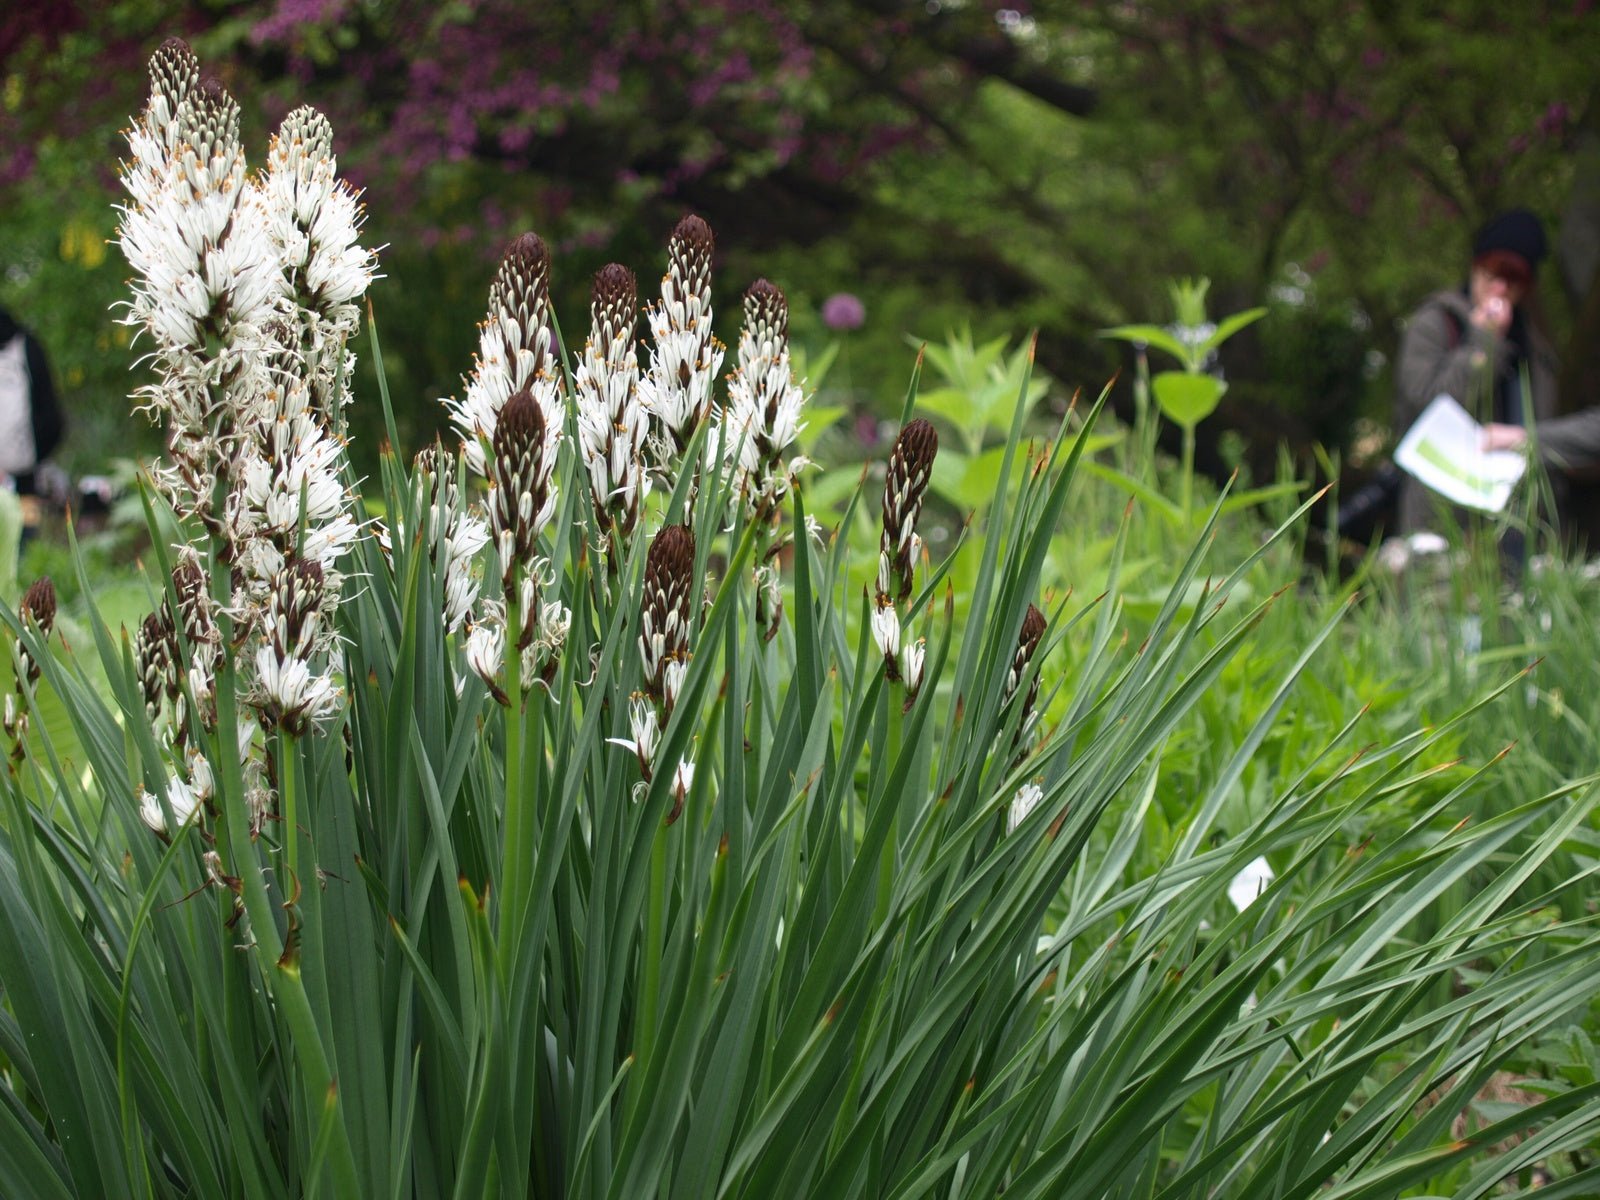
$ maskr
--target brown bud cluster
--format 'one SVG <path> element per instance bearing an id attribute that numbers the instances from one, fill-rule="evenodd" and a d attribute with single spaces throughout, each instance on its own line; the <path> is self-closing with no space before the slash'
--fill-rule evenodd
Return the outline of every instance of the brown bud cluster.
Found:
<path id="1" fill-rule="evenodd" d="M 641 498 L 645 491 L 643 452 L 648 421 L 638 396 L 639 373 L 636 334 L 638 303 L 637 283 L 632 271 L 619 263 L 610 263 L 594 276 L 591 303 L 591 334 L 576 378 L 579 436 L 599 530 L 628 538 L 637 523 Z M 620 542 L 614 535 L 608 542 L 608 563 L 616 570 L 621 558 Z"/>
<path id="2" fill-rule="evenodd" d="M 884 489 L 879 592 L 900 602 L 908 598 L 912 590 L 915 549 L 919 544 L 914 527 L 920 513 L 938 448 L 938 433 L 929 421 L 918 417 L 903 428 L 892 449 Z"/>
<path id="3" fill-rule="evenodd" d="M 278 575 L 269 599 L 267 636 L 274 651 L 281 663 L 291 657 L 309 659 L 316 651 L 326 589 L 324 571 L 320 563 L 313 559 L 297 559 L 288 563 Z"/>
<path id="4" fill-rule="evenodd" d="M 164 608 L 160 613 L 151 613 L 145 617 L 135 638 L 135 658 L 147 713 L 153 723 L 159 716 L 163 697 L 175 704 L 179 694 L 178 675 L 174 661 L 175 645 L 174 634 Z"/>
<path id="5" fill-rule="evenodd" d="M 2 719 L 5 731 L 14 741 L 13 758 L 20 759 L 22 755 L 22 740 L 27 731 L 28 689 L 41 677 L 41 668 L 20 637 L 13 645 L 13 662 L 15 674 L 15 695 L 7 695 Z M 33 628 L 43 640 L 47 640 L 53 630 L 57 606 L 57 600 L 53 583 L 47 575 L 34 582 L 24 593 L 19 609 L 19 615 L 24 626 Z"/>
<path id="6" fill-rule="evenodd" d="M 1010 669 L 1008 673 L 1005 697 L 1007 703 L 1015 693 L 1045 633 L 1047 622 L 1042 612 L 1035 605 L 1030 604 L 1024 617 Z M 1031 707 L 1037 688 L 1036 677 L 1024 702 L 1025 709 Z"/>
<path id="7" fill-rule="evenodd" d="M 544 462 L 547 450 L 545 420 L 531 392 L 524 388 L 511 396 L 501 410 L 493 435 L 493 458 L 488 467 L 492 489 L 489 505 L 490 526 L 501 552 L 506 585 L 510 588 L 516 567 L 532 564 L 547 497 L 551 463 Z"/>
<path id="8" fill-rule="evenodd" d="M 171 577 L 176 614 L 170 600 L 144 619 L 135 638 L 135 660 L 148 715 L 153 722 L 159 717 L 163 697 L 169 705 L 174 743 L 183 747 L 188 738 L 188 710 L 185 687 L 185 654 L 190 668 L 187 675 L 203 726 L 209 730 L 215 726 L 215 672 L 222 656 L 222 637 L 204 568 L 192 554 L 186 554 L 174 568 Z"/>
<path id="9" fill-rule="evenodd" d="M 618 342 L 631 342 L 635 333 L 638 305 L 636 280 L 632 271 L 620 263 L 609 263 L 596 273 L 592 287 L 591 310 L 592 334 L 598 346 L 604 349 Z"/>
<path id="10" fill-rule="evenodd" d="M 651 699 L 671 710 L 688 656 L 696 539 L 687 525 L 670 525 L 662 529 L 651 543 L 646 558 L 643 605 L 641 617 L 640 648 L 644 666 L 644 691 Z"/>
<path id="11" fill-rule="evenodd" d="M 152 99 L 158 96 L 174 108 L 199 82 L 200 76 L 199 63 L 190 46 L 180 38 L 167 38 L 150 59 L 149 66 Z"/>
<path id="12" fill-rule="evenodd" d="M 1013 700 L 1046 631 L 1047 621 L 1043 613 L 1034 605 L 1030 604 L 1024 617 L 1017 644 L 1008 673 L 1003 705 L 1009 705 Z M 1013 744 L 1021 742 L 1028 731 L 1039 686 L 1039 676 L 1035 674 L 1022 700 L 1019 721 Z"/>
<path id="13" fill-rule="evenodd" d="M 516 364 L 519 350 L 535 355 L 526 377 L 518 373 L 519 382 L 524 385 L 539 373 L 552 373 L 548 337 L 540 337 L 547 324 L 550 306 L 549 283 L 549 254 L 544 242 L 537 234 L 526 232 L 516 238 L 508 249 L 491 285 L 489 304 L 490 320 L 500 320 L 504 354 L 508 364 Z"/>
<path id="14" fill-rule="evenodd" d="M 42 639 L 47 639 L 53 630 L 57 606 L 56 595 L 52 580 L 47 576 L 43 576 L 30 585 L 22 597 L 19 612 L 23 624 L 35 628 Z M 19 638 L 15 646 L 14 659 L 19 693 L 24 677 L 29 684 L 37 683 L 41 673 L 40 667 Z"/>
<path id="15" fill-rule="evenodd" d="M 677 294 L 676 298 L 687 304 L 692 298 L 708 308 L 715 240 L 709 225 L 700 217 L 690 214 L 679 220 L 670 238 L 668 250 L 669 278 Z"/>
<path id="16" fill-rule="evenodd" d="M 756 280 L 747 290 L 744 299 L 744 315 L 745 327 L 759 344 L 774 344 L 787 341 L 789 313 L 786 299 L 781 289 L 764 278 Z"/>

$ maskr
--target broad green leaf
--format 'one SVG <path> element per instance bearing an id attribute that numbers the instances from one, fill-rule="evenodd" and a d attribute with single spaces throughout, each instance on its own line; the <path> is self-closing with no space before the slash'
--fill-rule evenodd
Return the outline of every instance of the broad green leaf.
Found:
<path id="1" fill-rule="evenodd" d="M 1210 375 L 1171 371 L 1155 374 L 1151 381 L 1153 393 L 1164 415 L 1181 426 L 1192 429 L 1212 413 L 1226 390 L 1226 384 Z"/>

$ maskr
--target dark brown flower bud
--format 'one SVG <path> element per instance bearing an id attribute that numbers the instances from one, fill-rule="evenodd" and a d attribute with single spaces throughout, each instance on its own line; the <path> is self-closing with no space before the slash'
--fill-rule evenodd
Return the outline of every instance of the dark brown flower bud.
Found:
<path id="1" fill-rule="evenodd" d="M 709 305 L 711 272 L 714 253 L 714 237 L 710 228 L 703 219 L 691 213 L 678 222 L 669 241 L 669 275 L 678 282 L 682 295 L 702 296 Z"/>
<path id="2" fill-rule="evenodd" d="M 175 110 L 177 105 L 199 81 L 200 66 L 190 46 L 180 38 L 168 38 L 156 51 L 148 63 L 152 94 L 159 93 L 166 98 L 169 109 Z"/>
<path id="3" fill-rule="evenodd" d="M 490 318 L 509 321 L 515 331 L 516 343 L 506 342 L 507 363 L 515 363 L 517 350 L 526 350 L 536 355 L 528 379 L 551 370 L 548 338 L 540 336 L 548 320 L 550 304 L 549 287 L 549 255 L 545 244 L 537 234 L 526 232 L 515 239 L 507 250 L 491 286 L 489 305 Z M 507 337 L 512 336 L 512 330 L 501 330 Z"/>
<path id="4" fill-rule="evenodd" d="M 53 628 L 57 607 L 57 599 L 52 580 L 47 576 L 42 576 L 25 590 L 19 611 L 25 621 L 30 620 L 37 626 L 42 634 L 48 635 Z"/>
<path id="5" fill-rule="evenodd" d="M 269 604 L 269 638 L 280 664 L 291 657 L 305 660 L 312 657 L 322 612 L 326 581 L 323 566 L 315 559 L 296 559 L 286 565 L 277 575 Z"/>
<path id="6" fill-rule="evenodd" d="M 889 566 L 893 579 L 880 579 L 880 589 L 901 602 L 909 596 L 912 588 L 914 526 L 920 513 L 938 447 L 937 431 L 927 419 L 917 418 L 906 425 L 897 438 L 891 453 L 885 484 L 881 552 Z"/>
<path id="7" fill-rule="evenodd" d="M 640 640 L 644 669 L 645 691 L 654 701 L 672 700 L 675 689 L 667 679 L 670 665 L 687 659 L 695 558 L 695 538 L 687 525 L 669 525 L 658 533 L 648 549 L 645 570 Z"/>
<path id="8" fill-rule="evenodd" d="M 164 694 L 175 698 L 178 690 L 172 655 L 173 634 L 169 624 L 161 613 L 151 613 L 143 620 L 135 640 L 135 661 L 148 715 L 152 722 L 159 716 L 161 701 Z"/>
<path id="9" fill-rule="evenodd" d="M 779 288 L 764 278 L 756 281 L 747 289 L 744 299 L 744 314 L 745 328 L 756 340 L 758 344 L 779 344 L 787 341 L 789 312 L 786 298 Z"/>
<path id="10" fill-rule="evenodd" d="M 1024 675 L 1040 645 L 1047 627 L 1047 621 L 1043 613 L 1031 603 L 1024 617 L 1008 677 L 1002 706 L 1012 703 Z M 1022 742 L 1028 733 L 1039 686 L 1039 677 L 1035 674 L 1022 700 L 1017 729 L 1013 739 L 1014 746 Z"/>
<path id="11" fill-rule="evenodd" d="M 48 576 L 42 576 L 26 589 L 19 607 L 19 614 L 24 625 L 32 625 L 42 638 L 47 639 L 53 628 L 57 604 L 53 583 Z M 19 638 L 15 643 L 13 660 L 16 688 L 19 695 L 23 694 L 23 680 L 34 684 L 40 677 L 42 669 Z"/>
<path id="12" fill-rule="evenodd" d="M 509 580 L 516 565 L 532 562 L 547 500 L 551 462 L 546 462 L 546 422 L 530 390 L 522 389 L 512 395 L 500 412 L 492 440 L 494 457 L 489 474 L 494 490 L 489 507 L 490 525 L 506 554 L 505 539 L 509 535 L 511 556 L 503 565 Z"/>
<path id="13" fill-rule="evenodd" d="M 192 555 L 183 559 L 173 570 L 172 579 L 174 593 L 177 599 L 179 619 L 168 621 L 173 628 L 181 630 L 192 651 L 203 644 L 220 643 L 220 631 L 217 626 L 214 613 L 214 603 L 209 593 L 206 572 Z"/>
<path id="14" fill-rule="evenodd" d="M 1027 668 L 1043 637 L 1048 621 L 1036 606 L 1030 604 L 1024 618 L 1010 669 L 1008 673 L 1005 695 L 1006 702 L 1014 695 Z M 1032 697 L 1037 688 L 1036 679 L 1025 704 L 1031 704 Z"/>
<path id="15" fill-rule="evenodd" d="M 593 279 L 591 310 L 592 334 L 596 345 L 604 357 L 606 349 L 616 342 L 633 340 L 637 319 L 638 303 L 636 278 L 628 268 L 618 263 L 610 263 L 597 272 Z"/>

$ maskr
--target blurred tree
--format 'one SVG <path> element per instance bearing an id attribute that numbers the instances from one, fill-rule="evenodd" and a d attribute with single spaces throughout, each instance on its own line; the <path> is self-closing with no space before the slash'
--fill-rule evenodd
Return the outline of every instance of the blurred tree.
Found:
<path id="1" fill-rule="evenodd" d="M 40 264 L 65 252 L 60 219 L 105 210 L 119 127 L 141 102 L 143 56 L 175 31 L 242 97 L 251 147 L 294 103 L 315 102 L 334 120 L 343 167 L 368 190 L 387 272 L 410 291 L 376 294 L 405 396 L 454 390 L 492 258 L 518 229 L 539 228 L 557 253 L 561 312 L 581 312 L 590 271 L 614 257 L 650 274 L 666 230 L 684 209 L 700 210 L 721 233 L 727 297 L 776 259 L 792 292 L 820 297 L 845 286 L 928 337 L 963 315 L 985 328 L 1043 324 L 1042 355 L 1063 378 L 1095 379 L 1115 360 L 1094 329 L 1164 313 L 1164 280 L 1179 273 L 1211 275 L 1216 306 L 1231 312 L 1283 289 L 1290 265 L 1313 276 L 1317 320 L 1344 330 L 1303 336 L 1341 349 L 1341 372 L 1281 372 L 1261 341 L 1278 335 L 1275 318 L 1230 347 L 1229 373 L 1262 385 L 1235 391 L 1235 409 L 1279 398 L 1286 414 L 1373 389 L 1362 373 L 1393 346 L 1396 322 L 1424 292 L 1460 278 L 1472 227 L 1512 202 L 1597 230 L 1600 218 L 1569 207 L 1580 130 L 1593 121 L 1600 20 L 1588 0 L 1396 4 L 1389 0 L 1134 0 L 1086 5 L 1059 0 L 814 0 L 636 0 L 547 6 L 507 0 L 64 0 L 12 7 L 0 21 L 0 193 L 18 250 L 2 286 L 22 308 L 60 281 Z M 1595 272 L 1568 268 L 1546 290 L 1557 332 L 1595 345 L 1600 305 L 1582 306 Z M 79 288 L 75 304 L 114 300 L 116 268 Z M 855 338 L 884 349 L 906 331 L 869 323 Z M 97 353 L 85 343 L 58 356 L 93 377 Z M 873 384 L 873 363 L 898 356 L 856 354 L 858 382 Z"/>

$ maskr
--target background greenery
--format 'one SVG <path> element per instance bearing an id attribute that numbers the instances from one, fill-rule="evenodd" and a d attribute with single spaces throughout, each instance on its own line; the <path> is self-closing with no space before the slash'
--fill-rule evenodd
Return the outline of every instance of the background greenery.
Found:
<path id="1" fill-rule="evenodd" d="M 822 350 L 821 301 L 840 290 L 864 299 L 867 323 L 846 338 L 851 400 L 877 417 L 898 387 L 899 345 L 969 324 L 980 337 L 1039 327 L 1039 361 L 1064 380 L 1095 388 L 1125 360 L 1094 331 L 1165 312 L 1164 279 L 1206 274 L 1221 312 L 1268 304 L 1268 319 L 1229 347 L 1223 363 L 1236 384 L 1200 438 L 1199 461 L 1216 474 L 1241 455 L 1270 476 L 1279 443 L 1347 449 L 1365 416 L 1384 423 L 1396 323 L 1425 293 L 1460 279 L 1472 228 L 1500 207 L 1530 205 L 1561 235 L 1541 291 L 1549 320 L 1566 351 L 1568 406 L 1600 396 L 1593 346 L 1600 346 L 1600 114 L 1591 64 L 1600 56 L 1600 13 L 1576 0 L 1391 5 L 1352 0 L 1141 0 L 1137 3 L 814 3 L 654 0 L 552 7 L 488 0 L 440 5 L 413 0 L 70 0 L 10 7 L 0 22 L 0 293 L 50 346 L 77 424 L 65 458 L 87 471 L 129 444 L 127 360 L 101 316 L 120 295 L 124 267 L 106 246 L 120 129 L 142 101 L 142 61 L 161 37 L 181 32 L 231 88 L 261 98 L 246 114 L 246 139 L 256 143 L 294 103 L 316 103 L 333 117 L 343 167 L 370 190 L 370 240 L 387 246 L 372 302 L 387 331 L 403 432 L 437 421 L 431 398 L 458 390 L 488 275 L 502 245 L 531 227 L 558 250 L 557 292 L 565 311 L 581 311 L 592 270 L 615 258 L 652 277 L 655 249 L 682 211 L 699 210 L 721 234 L 720 312 L 757 273 L 780 279 L 792 299 L 797 337 Z M 1225 428 L 1243 437 L 1218 449 Z M 1128 412 L 1125 383 L 1112 403 Z"/>

